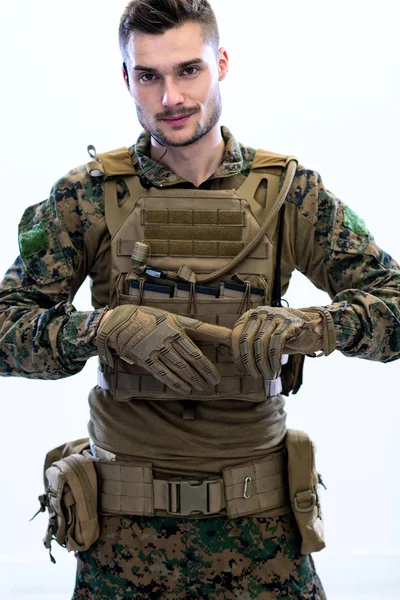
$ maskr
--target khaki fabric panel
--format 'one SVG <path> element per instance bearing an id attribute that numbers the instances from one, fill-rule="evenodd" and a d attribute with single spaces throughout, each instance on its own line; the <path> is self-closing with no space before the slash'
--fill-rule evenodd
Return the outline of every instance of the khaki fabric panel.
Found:
<path id="1" fill-rule="evenodd" d="M 218 212 L 210 210 L 194 210 L 194 224 L 197 225 L 201 224 L 208 225 L 218 225 Z"/>
<path id="2" fill-rule="evenodd" d="M 194 251 L 193 255 L 201 257 L 209 257 L 211 258 L 219 255 L 218 245 L 218 241 L 211 241 L 207 242 L 199 241 L 194 241 L 193 247 Z"/>
<path id="3" fill-rule="evenodd" d="M 118 401 L 125 401 L 127 390 L 130 396 L 141 397 L 149 396 L 156 394 L 155 398 L 181 400 L 183 399 L 181 395 L 172 391 L 159 381 L 148 375 L 143 369 L 140 374 L 134 374 L 118 373 L 117 376 L 112 372 L 100 381 L 102 388 L 108 381 L 108 389 L 118 388 L 114 398 Z M 206 394 L 197 395 L 194 391 L 191 395 L 192 400 L 200 398 L 203 401 L 208 401 L 217 396 L 223 396 L 227 398 L 240 398 L 245 391 L 261 396 L 258 401 L 262 400 L 265 395 L 265 388 L 263 380 L 254 380 L 250 383 L 244 382 L 240 376 L 232 375 L 231 373 L 223 374 L 224 369 L 218 369 L 222 371 L 220 383 L 214 387 L 209 387 Z"/>
<path id="4" fill-rule="evenodd" d="M 169 242 L 169 250 L 168 255 L 173 256 L 193 256 L 194 253 L 193 248 L 193 241 L 188 241 L 180 240 L 176 241 L 171 239 Z M 150 240 L 150 245 L 152 248 L 152 243 Z"/>
<path id="5" fill-rule="evenodd" d="M 148 242 L 151 250 L 150 253 L 151 256 L 168 256 L 169 254 L 169 246 L 168 241 L 164 240 L 160 241 L 161 240 L 157 241 L 152 240 Z"/>
<path id="6" fill-rule="evenodd" d="M 173 210 L 169 212 L 169 224 L 181 226 L 189 225 L 193 225 L 193 218 L 194 210 L 187 211 L 189 210 Z"/>
<path id="7" fill-rule="evenodd" d="M 134 244 L 133 241 L 127 240 L 118 239 L 117 242 L 116 246 L 117 255 L 120 256 L 131 256 Z"/>
<path id="8" fill-rule="evenodd" d="M 237 255 L 243 247 L 242 242 L 198 241 L 200 240 L 188 241 L 183 240 L 157 241 L 146 239 L 146 242 L 150 245 L 151 251 L 151 255 L 180 256 L 190 256 L 211 258 L 218 257 L 232 257 Z"/>
<path id="9" fill-rule="evenodd" d="M 105 153 L 100 153 L 98 156 L 100 160 L 106 179 L 114 176 L 133 175 L 135 174 L 135 170 L 133 166 L 132 161 L 128 148 L 124 147 Z"/>
<path id="10" fill-rule="evenodd" d="M 252 170 L 260 168 L 277 167 L 285 167 L 290 157 L 286 155 L 279 154 L 260 149 L 257 149 L 256 153 L 253 160 L 252 166 Z"/>
<path id="11" fill-rule="evenodd" d="M 154 394 L 162 393 L 166 393 L 169 391 L 163 383 L 155 379 L 150 375 L 142 375 L 140 379 L 141 380 L 140 391 L 145 394 L 149 394 L 156 393 Z"/>
<path id="12" fill-rule="evenodd" d="M 218 257 L 233 257 L 237 255 L 242 249 L 244 245 L 240 242 L 234 242 L 230 243 L 222 241 L 218 243 Z"/>
<path id="13" fill-rule="evenodd" d="M 122 387 L 126 387 L 127 384 L 131 384 L 133 380 L 129 379 L 133 376 L 142 376 L 147 377 L 152 380 L 154 380 L 143 368 L 137 365 L 129 365 L 127 362 L 127 368 L 122 364 L 122 360 L 118 360 L 116 369 L 114 369 L 105 365 L 102 366 L 103 371 L 108 378 L 110 375 L 114 376 L 117 372 L 117 376 Z M 227 377 L 232 377 L 232 370 L 230 362 L 219 362 L 219 347 L 215 347 L 198 342 L 197 346 L 201 347 L 203 353 L 213 362 L 218 362 L 219 366 L 218 369 L 222 378 Z M 263 378 L 255 379 L 248 376 L 243 377 L 256 383 L 254 385 L 263 387 Z M 238 372 L 236 372 L 236 378 L 240 379 Z M 237 393 L 239 388 L 235 389 Z M 164 386 L 161 382 L 160 386 Z M 180 397 L 178 393 L 178 398 Z"/>
<path id="14" fill-rule="evenodd" d="M 240 212 L 236 211 L 218 211 L 218 217 L 219 225 L 227 225 L 231 226 L 233 225 L 244 226 L 244 214 L 241 210 Z"/>
<path id="15" fill-rule="evenodd" d="M 280 175 L 255 172 L 251 172 L 242 185 L 237 191 L 238 195 L 247 201 L 251 210 L 259 225 L 261 226 L 264 222 L 272 208 L 278 195 Z M 262 185 L 265 188 L 266 192 L 265 202 L 261 204 L 259 195 L 259 201 L 255 200 L 257 189 Z M 267 184 L 263 183 L 266 179 Z M 275 223 L 270 224 L 275 226 Z"/>
<path id="16" fill-rule="evenodd" d="M 166 240 L 205 240 L 242 241 L 242 235 L 241 228 L 228 227 L 195 227 L 191 226 L 181 227 L 168 226 L 170 227 L 159 226 L 161 227 L 145 226 L 145 239 Z"/>
<path id="17" fill-rule="evenodd" d="M 265 209 L 267 201 L 267 197 L 269 188 L 270 188 L 269 183 L 267 178 L 263 178 L 260 183 L 255 192 L 254 197 L 255 201 L 260 205 L 262 209 Z"/>
<path id="18" fill-rule="evenodd" d="M 141 198 L 145 195 L 146 191 L 142 186 L 138 177 L 132 176 L 124 179 L 129 191 L 129 196 L 120 206 L 118 203 L 116 181 L 112 179 L 106 180 L 104 184 L 105 214 L 105 218 L 111 237 L 114 238 L 116 233 L 123 228 L 127 221 L 129 216 L 133 213 L 136 205 L 140 203 Z"/>
<path id="19" fill-rule="evenodd" d="M 160 224 L 167 225 L 169 222 L 169 214 L 167 210 L 151 210 L 143 209 L 141 213 L 141 219 L 142 225 L 151 225 Z"/>
<path id="20" fill-rule="evenodd" d="M 221 381 L 217 386 L 218 393 L 223 394 L 231 395 L 234 397 L 238 395 L 241 391 L 241 381 L 240 377 L 229 376 L 231 377 L 221 377 Z"/>
<path id="21" fill-rule="evenodd" d="M 178 257 L 191 256 L 212 258 L 215 257 L 226 257 L 235 256 L 241 250 L 243 246 L 240 242 L 236 243 L 220 243 L 216 241 L 209 241 L 205 242 L 196 240 L 195 241 L 183 240 L 161 240 L 145 239 L 150 246 L 150 256 L 174 256 Z M 119 254 L 130 256 L 132 251 L 128 249 L 133 247 L 133 242 L 122 242 L 120 246 L 124 251 Z"/>
<path id="22" fill-rule="evenodd" d="M 245 225 L 245 213 L 241 210 L 210 210 L 200 211 L 196 210 L 158 209 L 143 209 L 141 215 L 141 221 L 143 225 L 173 225 L 177 226 L 196 225 L 227 225 L 240 227 Z"/>
<path id="23" fill-rule="evenodd" d="M 257 253 L 244 261 L 235 271 L 243 275 L 250 281 L 252 286 L 259 286 L 260 273 L 270 282 L 270 270 L 267 263 L 272 253 L 267 243 L 263 245 L 256 249 Z M 225 265 L 229 257 L 211 257 L 208 261 L 208 257 L 200 256 L 186 257 L 185 263 L 194 273 L 208 273 Z M 166 255 L 156 255 L 152 250 L 150 263 L 153 268 L 158 269 L 175 271 L 179 269 L 181 262 L 178 257 L 173 257 Z M 127 261 L 130 262 L 130 255 L 123 258 Z M 224 278 L 229 280 L 229 277 Z"/>
<path id="24" fill-rule="evenodd" d="M 235 298 L 224 298 L 214 299 L 214 301 L 211 299 L 197 299 L 196 304 L 197 308 L 197 312 L 190 315 L 194 318 L 210 323 L 218 324 L 218 322 L 224 314 L 228 317 L 239 314 L 239 308 L 241 303 L 241 299 Z M 187 315 L 188 298 L 174 298 L 166 297 L 165 299 L 149 298 L 146 305 L 166 310 L 175 314 Z M 132 296 L 121 294 L 120 297 L 121 304 L 132 303 Z"/>
<path id="25" fill-rule="evenodd" d="M 241 379 L 242 386 L 241 393 L 245 395 L 250 393 L 255 392 L 265 391 L 265 383 L 263 378 L 255 379 L 249 376 Z"/>
<path id="26" fill-rule="evenodd" d="M 159 189 L 151 188 L 146 192 L 146 200 L 144 206 L 145 210 L 176 210 L 215 211 L 218 205 L 219 210 L 236 211 L 243 209 L 241 200 L 237 195 L 235 190 L 212 190 L 208 191 L 187 189 L 183 190 L 163 189 L 161 194 Z M 176 194 L 179 190 L 180 194 Z"/>

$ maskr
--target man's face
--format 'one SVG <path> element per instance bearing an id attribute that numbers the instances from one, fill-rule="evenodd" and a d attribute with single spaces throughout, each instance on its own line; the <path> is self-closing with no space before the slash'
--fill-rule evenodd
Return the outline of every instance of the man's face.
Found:
<path id="1" fill-rule="evenodd" d="M 171 29 L 162 34 L 133 33 L 128 48 L 129 60 L 127 66 L 129 78 L 129 90 L 135 101 L 139 123 L 158 141 L 167 146 L 181 147 L 194 143 L 216 126 L 221 115 L 221 102 L 218 83 L 225 77 L 228 67 L 228 60 L 225 50 L 219 49 L 217 57 L 211 44 L 203 42 L 201 25 L 189 22 L 181 26 Z"/>

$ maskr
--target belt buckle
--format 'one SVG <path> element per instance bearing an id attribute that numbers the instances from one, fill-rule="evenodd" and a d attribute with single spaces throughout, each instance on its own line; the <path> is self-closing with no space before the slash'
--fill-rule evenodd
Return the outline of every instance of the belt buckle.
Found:
<path id="1" fill-rule="evenodd" d="M 166 509 L 168 513 L 174 515 L 187 516 L 191 514 L 202 514 L 207 515 L 211 514 L 209 507 L 209 484 L 216 480 L 192 481 L 194 480 L 172 480 L 166 482 Z M 178 510 L 173 512 L 171 506 L 172 502 L 173 487 L 175 485 Z"/>

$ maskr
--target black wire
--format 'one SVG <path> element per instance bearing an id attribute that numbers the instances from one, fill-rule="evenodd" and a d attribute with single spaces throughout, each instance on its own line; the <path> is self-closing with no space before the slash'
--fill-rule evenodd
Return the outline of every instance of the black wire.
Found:
<path id="1" fill-rule="evenodd" d="M 158 140 L 156 139 L 154 135 L 150 134 L 151 137 L 164 148 L 164 152 L 156 162 L 143 173 L 139 176 L 142 177 L 144 177 L 147 173 L 156 167 L 164 157 L 167 152 L 167 150 L 168 148 Z"/>
<path id="2" fill-rule="evenodd" d="M 285 204 L 283 204 L 280 210 L 279 224 L 277 253 L 276 258 L 276 263 L 273 286 L 272 299 L 272 307 L 282 307 L 281 270 L 282 249 L 283 243 L 284 223 L 285 209 Z"/>

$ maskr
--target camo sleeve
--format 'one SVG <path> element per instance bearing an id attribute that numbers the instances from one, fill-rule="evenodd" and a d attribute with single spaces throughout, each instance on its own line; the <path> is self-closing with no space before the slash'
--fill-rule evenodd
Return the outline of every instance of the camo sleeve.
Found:
<path id="1" fill-rule="evenodd" d="M 345 355 L 386 362 L 400 358 L 400 265 L 378 246 L 361 218 L 325 188 L 318 173 L 299 168 L 289 197 L 288 210 L 290 237 L 290 251 L 294 265 L 318 287 L 328 292 L 333 301 L 328 307 L 332 314 L 335 325 L 338 347 Z"/>
<path id="2" fill-rule="evenodd" d="M 104 311 L 98 310 L 83 312 L 77 311 L 71 303 L 74 294 L 86 276 L 84 262 L 84 239 L 85 221 L 82 217 L 82 193 L 90 215 L 95 216 L 93 194 L 81 189 L 79 173 L 72 171 L 68 176 L 60 180 L 53 188 L 48 200 L 28 208 L 23 215 L 19 228 L 20 255 L 8 271 L 0 285 L 0 374 L 7 376 L 21 376 L 30 378 L 55 379 L 71 375 L 80 371 L 88 358 L 97 354 L 94 338 L 97 326 Z"/>

